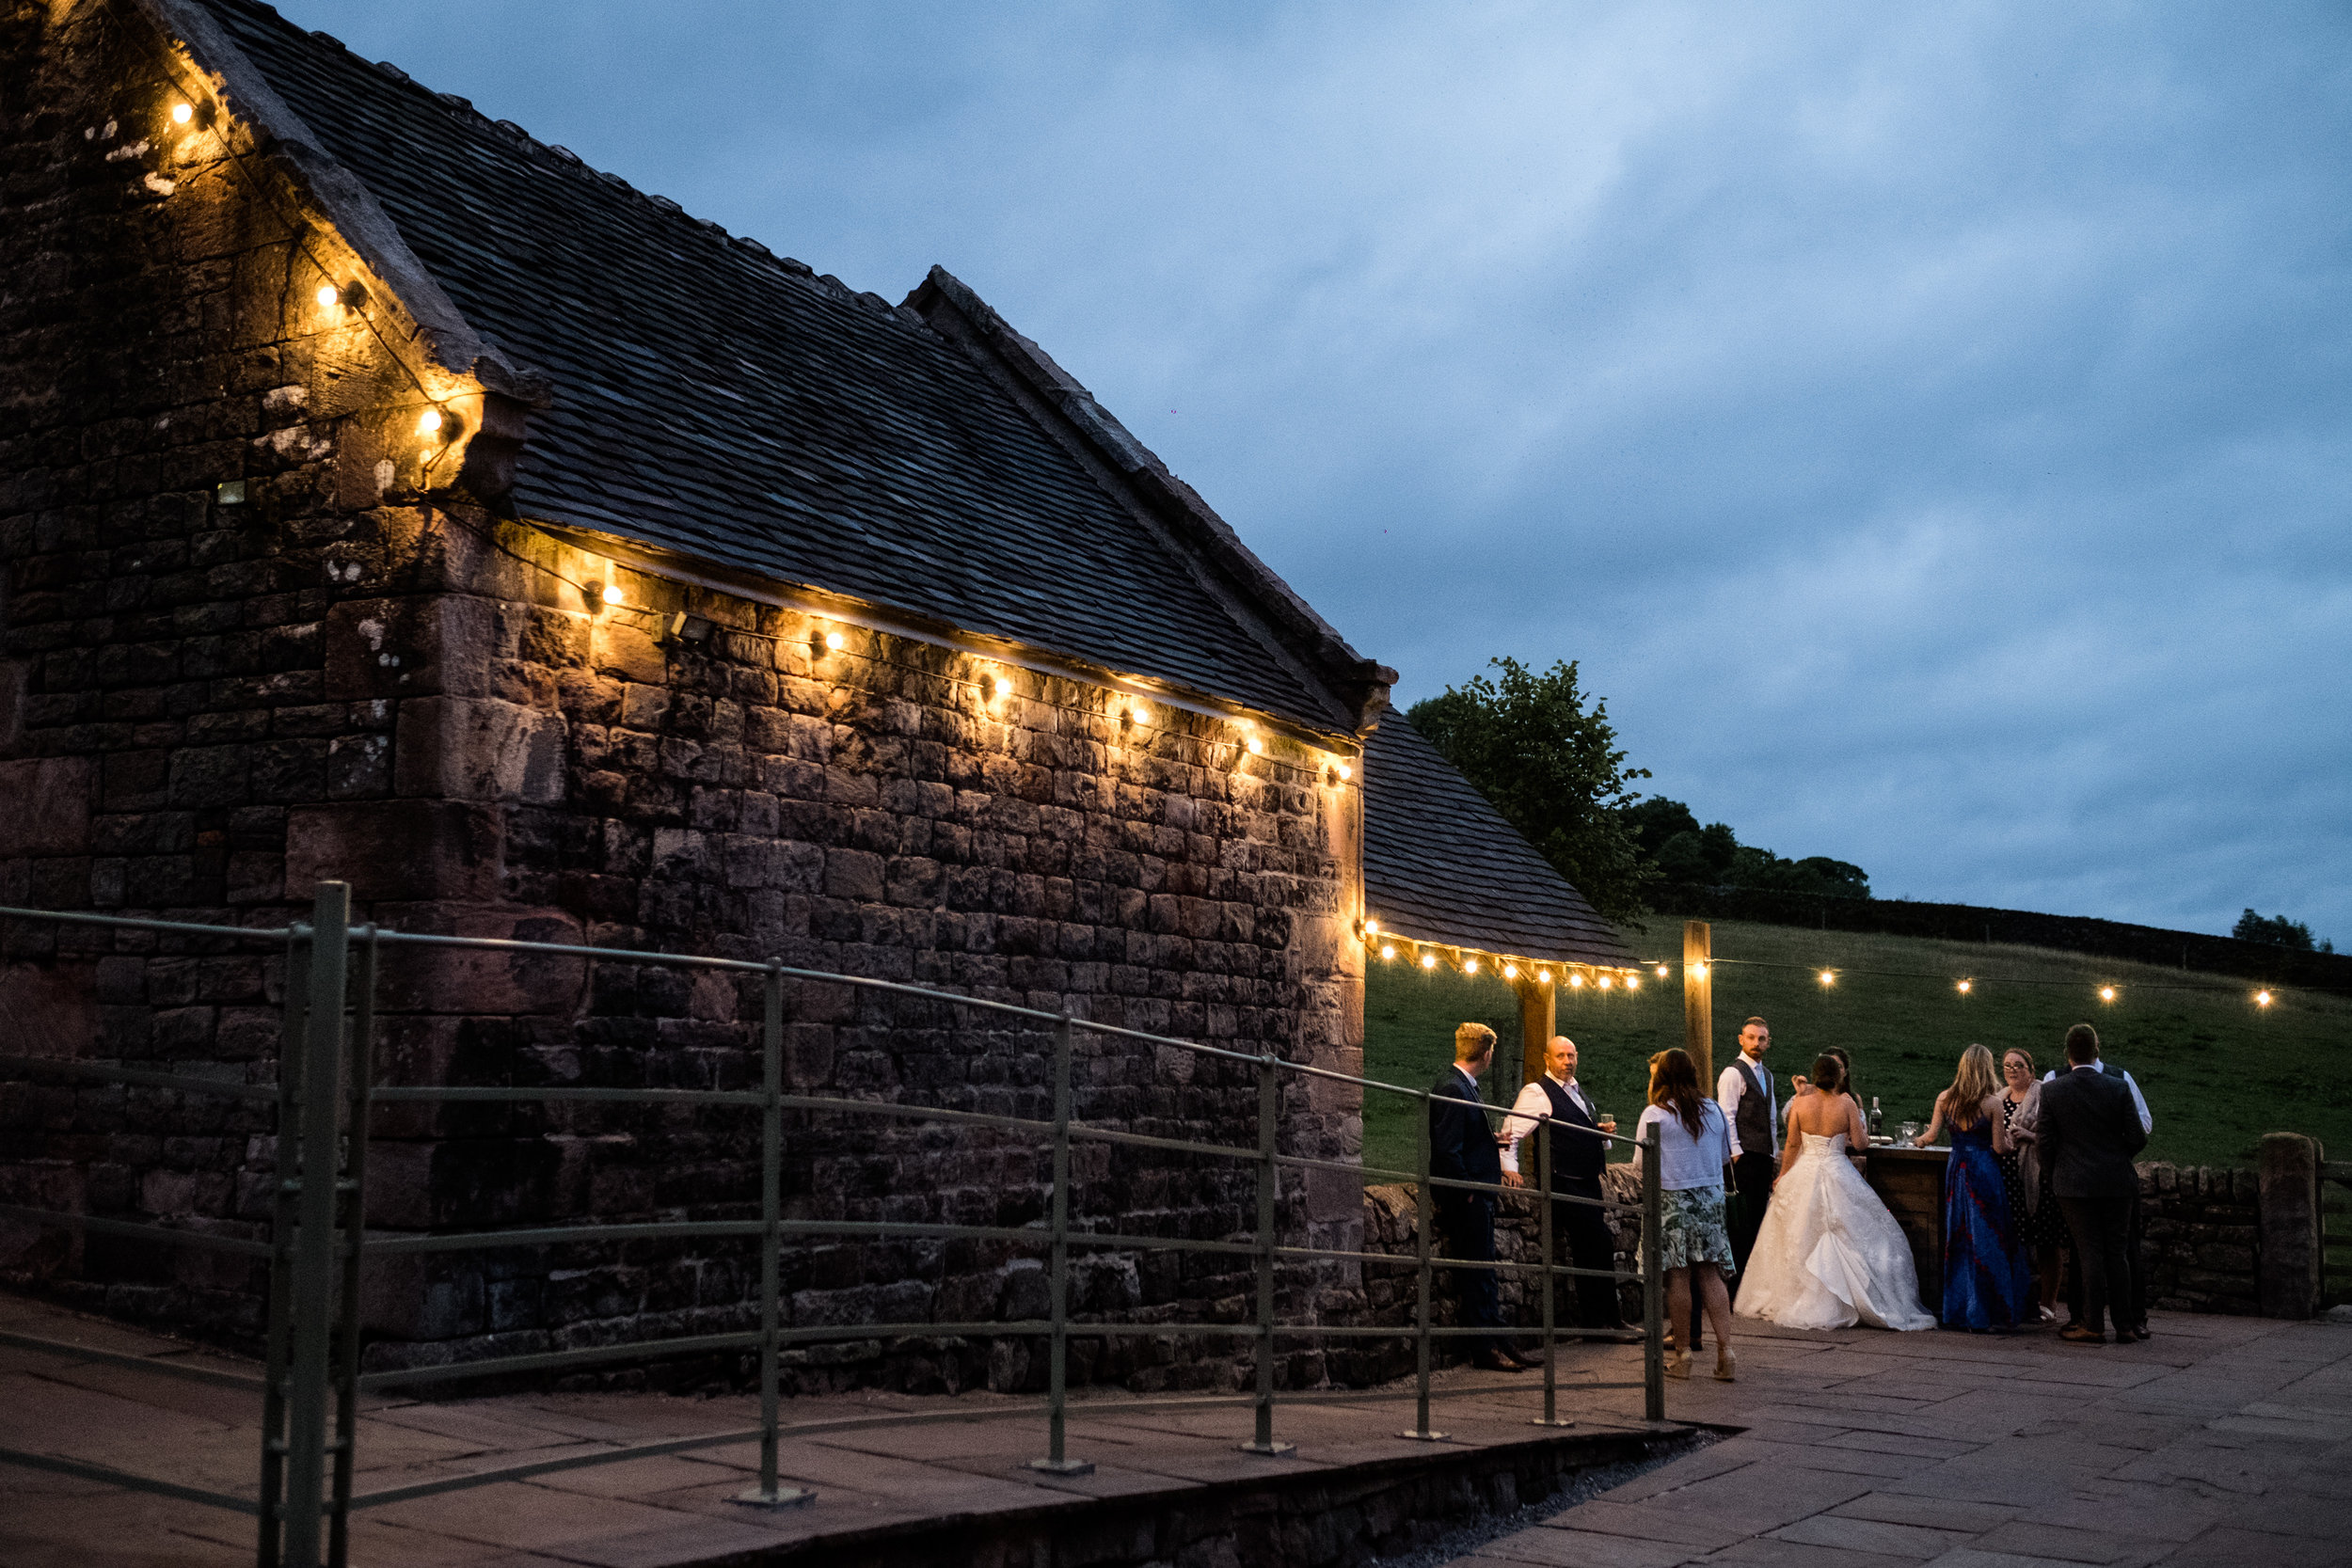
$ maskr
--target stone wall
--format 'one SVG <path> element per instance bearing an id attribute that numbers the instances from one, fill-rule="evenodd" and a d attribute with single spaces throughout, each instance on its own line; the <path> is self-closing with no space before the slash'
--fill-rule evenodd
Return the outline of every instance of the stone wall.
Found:
<path id="1" fill-rule="evenodd" d="M 0 277 L 0 901 L 258 926 L 296 918 L 319 879 L 351 880 L 361 915 L 401 929 L 718 954 L 922 983 L 1345 1070 L 1360 1070 L 1359 800 L 1311 745 L 1156 702 L 1136 715 L 1107 687 L 645 572 L 494 514 L 520 403 L 419 362 L 358 257 L 306 214 L 304 191 L 233 126 L 173 126 L 176 63 L 106 7 L 56 35 L 26 6 L 6 10 Z M 739 1087 L 756 1078 L 757 987 L 630 963 L 407 950 L 384 960 L 377 1076 L 394 1083 Z M 368 1221 L 388 1232 L 571 1221 L 744 1217 L 755 1211 L 756 1119 L 738 1112 L 480 1105 L 384 1108 L 373 1130 Z M 751 1323 L 749 1251 L 732 1243 L 421 1257 L 373 1266 L 365 1308 L 372 1366 L 551 1349 Z M 18 925 L 6 931 L 0 994 L 15 1048 L 267 1082 L 276 1074 L 282 954 Z M 258 1234 L 278 1169 L 264 1112 L 156 1093 L 0 1084 L 0 1201 Z M 809 985 L 786 997 L 792 1089 L 1041 1117 L 1050 1109 L 1049 1036 L 935 1006 Z M 794 1114 L 787 1133 L 786 1196 L 793 1216 L 1028 1224 L 1044 1209 L 1046 1159 L 1033 1141 Z M 1030 1316 L 1042 1300 L 1036 1247 L 840 1242 L 790 1250 L 787 1324 Z M 0 1223 L 0 1271 L 93 1308 L 251 1342 L 262 1296 L 246 1263 Z M 1254 1069 L 1081 1033 L 1075 1106 L 1082 1119 L 1176 1137 L 1254 1143 Z M 1255 1222 L 1248 1167 L 1090 1146 L 1074 1162 L 1073 1211 L 1097 1228 L 1217 1238 Z M 1081 1311 L 1232 1316 L 1248 1274 L 1212 1254 L 1089 1256 L 1077 1271 Z M 796 1351 L 805 1383 L 1039 1386 L 1029 1344 L 1009 1340 Z M 1076 1374 L 1155 1386 L 1231 1382 L 1232 1344 L 1089 1348 Z M 1360 1146 L 1358 1097 L 1344 1085 L 1294 1080 L 1280 1107 L 1285 1149 L 1343 1160 Z M 1318 1172 L 1283 1183 L 1285 1234 L 1348 1249 L 1361 1232 L 1358 1183 Z M 1360 1307 L 1353 1267 L 1302 1273 L 1282 1305 L 1293 1317 Z M 419 445 L 420 382 L 464 415 L 460 448 Z"/>
<path id="2" fill-rule="evenodd" d="M 2260 1313 L 2259 1259 L 2261 1231 L 2258 1180 L 2255 1171 L 2153 1163 L 2140 1164 L 2144 1259 L 2148 1271 L 2151 1306 L 2163 1309 L 2252 1315 Z"/>

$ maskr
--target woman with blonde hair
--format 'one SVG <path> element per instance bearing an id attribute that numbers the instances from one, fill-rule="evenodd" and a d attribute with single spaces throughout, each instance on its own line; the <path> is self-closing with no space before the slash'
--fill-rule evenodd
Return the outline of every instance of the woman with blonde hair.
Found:
<path id="1" fill-rule="evenodd" d="M 1916 1143 L 1929 1147 L 1947 1122 L 1951 1131 L 1951 1149 L 1945 1180 L 1945 1219 L 1943 1326 L 1973 1331 L 2014 1327 L 2035 1311 L 2030 1270 L 2005 1187 L 2000 1157 L 2013 1151 L 2001 1104 L 2003 1082 L 1988 1049 L 1974 1043 L 1963 1053 L 1952 1085 L 1939 1095 L 1931 1124 Z"/>
<path id="2" fill-rule="evenodd" d="M 1736 1270 L 1724 1211 L 1724 1170 L 1730 1161 L 1729 1127 L 1721 1105 L 1701 1091 L 1696 1067 L 1686 1052 L 1674 1048 L 1652 1056 L 1647 1106 L 1635 1128 L 1637 1173 L 1647 1153 L 1640 1142 L 1657 1128 L 1661 1200 L 1660 1248 L 1675 1348 L 1666 1354 L 1665 1375 L 1687 1379 L 1690 1369 L 1694 1289 L 1712 1330 L 1717 1349 L 1716 1379 L 1733 1381 L 1737 1361 L 1731 1347 L 1729 1294 L 1724 1280 Z"/>

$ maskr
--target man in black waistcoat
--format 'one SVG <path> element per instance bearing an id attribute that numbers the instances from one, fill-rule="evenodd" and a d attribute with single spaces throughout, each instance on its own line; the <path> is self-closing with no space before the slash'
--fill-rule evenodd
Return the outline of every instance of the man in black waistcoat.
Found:
<path id="1" fill-rule="evenodd" d="M 1435 1178 L 1500 1184 L 1502 1173 L 1498 1142 L 1479 1093 L 1478 1081 L 1492 1064 L 1497 1035 L 1485 1024 L 1463 1022 L 1455 1032 L 1455 1065 L 1432 1086 L 1428 1111 L 1431 1175 Z M 1471 1364 L 1484 1370 L 1518 1372 L 1534 1364 L 1517 1354 L 1502 1333 L 1497 1274 L 1489 1269 L 1454 1269 L 1458 1291 L 1458 1327 L 1490 1327 L 1497 1332 L 1486 1338 L 1470 1337 Z M 1432 1194 L 1435 1219 L 1449 1257 L 1468 1261 L 1494 1261 L 1495 1195 L 1437 1185 Z"/>
<path id="2" fill-rule="evenodd" d="M 2148 1338 L 2147 1307 L 2149 1296 L 2141 1203 L 2135 1186 L 2125 1248 L 2129 1284 L 2110 1283 L 2108 1311 L 2116 1324 L 2118 1341 Z M 2120 1081 L 2130 1095 L 2142 1132 L 2153 1134 L 2153 1116 L 2143 1094 L 2130 1074 L 2105 1059 L 2094 1027 L 2085 1022 L 2070 1028 L 2066 1042 L 2071 1052 L 2078 1037 L 2088 1042 L 2092 1060 L 2104 1076 Z M 2069 1328 L 2084 1323 L 2087 1309 L 2086 1269 L 2070 1232 L 2062 1243 L 2068 1265 L 2065 1272 Z M 2055 1069 L 2043 1075 L 2045 1085 L 2060 1076 Z M 2045 1173 L 2051 1169 L 2045 1157 L 2042 1164 Z"/>
<path id="3" fill-rule="evenodd" d="M 1563 1035 L 1548 1042 L 1544 1073 L 1522 1086 L 1505 1128 L 1507 1142 L 1502 1152 L 1504 1184 L 1518 1187 L 1531 1178 L 1521 1164 L 1520 1143 L 1534 1136 L 1545 1138 L 1553 1202 L 1554 1261 L 1583 1269 L 1609 1270 L 1614 1267 L 1614 1244 L 1602 1210 L 1587 1203 L 1556 1201 L 1558 1197 L 1600 1199 L 1608 1146 L 1595 1108 L 1577 1080 L 1578 1048 Z M 1581 1275 L 1575 1279 L 1578 1305 L 1574 1322 L 1584 1329 L 1623 1327 L 1616 1280 Z"/>
<path id="4" fill-rule="evenodd" d="M 2061 1330 L 2061 1338 L 2077 1343 L 2106 1343 L 2106 1318 L 2112 1312 L 2118 1343 L 2148 1338 L 2134 1293 L 2129 1250 L 2139 1183 L 2133 1160 L 2149 1137 L 2123 1076 L 2102 1069 L 2095 1030 L 2079 1023 L 2065 1037 L 2069 1070 L 2043 1084 L 2037 1134 L 2042 1158 L 2051 1171 L 2052 1188 L 2073 1235 L 2086 1299 L 2080 1318 Z"/>

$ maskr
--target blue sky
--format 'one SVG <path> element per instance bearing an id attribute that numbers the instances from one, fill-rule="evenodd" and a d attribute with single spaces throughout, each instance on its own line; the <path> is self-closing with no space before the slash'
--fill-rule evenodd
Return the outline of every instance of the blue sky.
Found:
<path id="1" fill-rule="evenodd" d="M 1473 675 L 1491 656 L 1578 660 L 1656 789 L 1786 855 L 1829 854 L 1865 865 L 1878 892 L 2224 930 L 2248 904 L 2352 939 L 2352 13 L 2340 7 L 1120 5 L 953 7 L 287 0 L 281 10 L 736 230 L 895 300 L 944 263 L 1082 379 L 1362 650 L 1399 668 L 1406 703 Z"/>

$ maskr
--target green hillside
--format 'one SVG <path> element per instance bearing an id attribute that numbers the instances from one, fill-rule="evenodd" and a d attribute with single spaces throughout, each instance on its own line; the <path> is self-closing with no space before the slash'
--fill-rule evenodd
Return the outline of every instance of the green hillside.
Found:
<path id="1" fill-rule="evenodd" d="M 1770 1020 L 1776 1043 L 1770 1058 L 1783 1086 L 1824 1047 L 1840 1046 L 1851 1055 L 1858 1092 L 1881 1099 L 1889 1132 L 1903 1119 L 1924 1120 L 1967 1043 L 2026 1048 L 2043 1069 L 2056 1065 L 2066 1027 L 2086 1020 L 2098 1026 L 2107 1057 L 2134 1073 L 2157 1121 L 2146 1157 L 2191 1164 L 2249 1164 L 2260 1134 L 2283 1129 L 2317 1135 L 2337 1158 L 2352 1157 L 2352 1078 L 2340 1066 L 2352 1029 L 2352 997 L 2285 991 L 2266 1009 L 2254 1006 L 2252 984 L 2226 977 L 2040 949 L 1717 922 L 1712 928 L 1717 1067 L 1728 1059 L 1740 1022 L 1753 1013 Z M 1430 1084 L 1450 1061 L 1452 1027 L 1467 1018 L 1491 1023 L 1503 1039 L 1497 1076 L 1517 1084 L 1518 1005 L 1503 982 L 1374 962 L 1367 986 L 1367 1076 L 1417 1086 Z M 1682 1042 L 1679 921 L 1652 920 L 1647 932 L 1626 932 L 1632 950 L 1677 962 L 1671 982 L 1649 976 L 1637 993 L 1565 990 L 1558 1008 L 1561 1030 L 1579 1042 L 1584 1085 L 1629 1127 L 1642 1104 L 1647 1055 Z M 1366 1105 L 1366 1163 L 1411 1168 L 1415 1140 L 1402 1097 L 1374 1095 Z M 1834 987 L 1818 983 L 1821 968 L 1838 972 Z M 2112 1004 L 2098 1000 L 2103 984 L 2118 990 Z M 1966 997 L 1955 990 L 1963 975 L 1975 980 Z"/>

